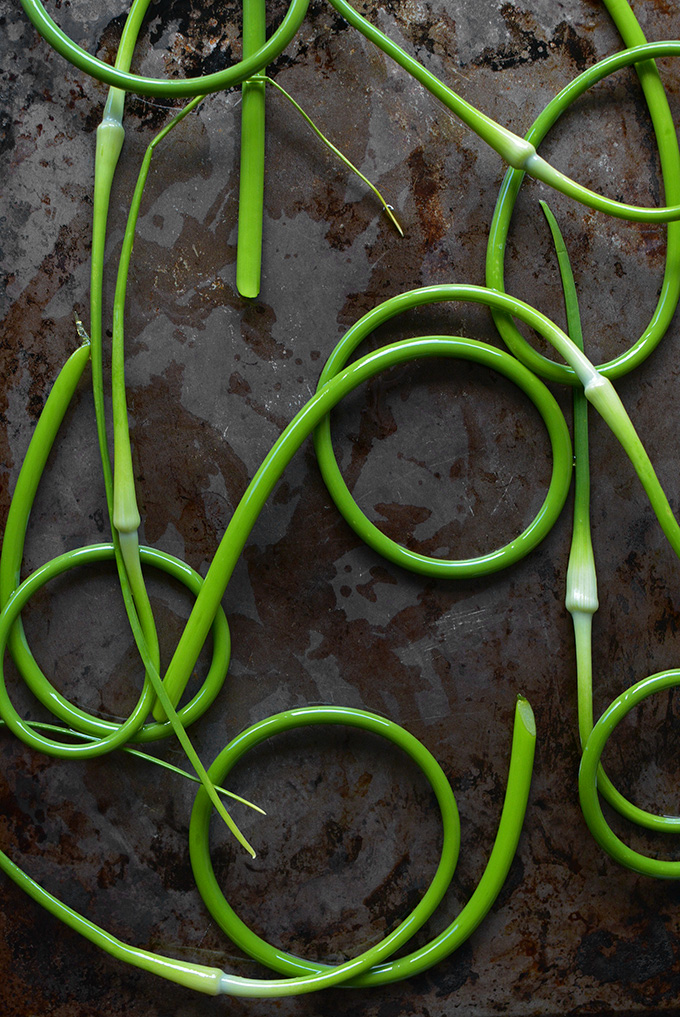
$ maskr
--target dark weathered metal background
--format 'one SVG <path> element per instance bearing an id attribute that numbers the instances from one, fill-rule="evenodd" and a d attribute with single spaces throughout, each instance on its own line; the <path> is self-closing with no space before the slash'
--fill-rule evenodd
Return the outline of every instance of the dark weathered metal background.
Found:
<path id="1" fill-rule="evenodd" d="M 673 1013 L 680 1007 L 679 890 L 623 871 L 597 850 L 578 811 L 574 661 L 563 601 L 570 511 L 530 558 L 495 579 L 445 584 L 408 575 L 363 547 L 333 509 L 308 444 L 284 475 L 255 529 L 224 600 L 234 639 L 230 677 L 213 711 L 192 732 L 205 761 L 251 721 L 283 708 L 316 701 L 361 706 L 390 715 L 422 739 L 442 763 L 456 790 L 463 823 L 463 854 L 446 906 L 427 931 L 442 929 L 473 891 L 490 851 L 505 786 L 515 696 L 523 691 L 535 707 L 539 740 L 531 804 L 511 877 L 491 915 L 463 949 L 427 975 L 387 989 L 263 1003 L 200 998 L 116 963 L 51 919 L 4 879 L 0 883 L 0 1011 L 8 1017 L 196 1017 L 203 1014 L 362 1015 Z M 145 196 L 128 292 L 130 408 L 145 539 L 205 571 L 237 500 L 274 439 L 314 388 L 324 360 L 345 328 L 384 298 L 416 286 L 447 281 L 483 283 L 485 240 L 503 170 L 498 158 L 320 1 L 314 0 L 302 31 L 271 71 L 395 205 L 407 236 L 400 241 L 370 195 L 333 160 L 278 95 L 269 94 L 263 285 L 260 299 L 247 304 L 235 291 L 239 92 L 211 96 L 156 154 Z M 338 732 L 286 737 L 247 759 L 232 784 L 268 809 L 267 820 L 242 818 L 260 853 L 251 863 L 216 829 L 215 854 L 220 876 L 241 916 L 277 943 L 313 956 L 340 960 L 376 939 L 416 900 L 435 867 L 440 835 L 429 791 L 412 768 L 373 739 Z M 5 277 L 0 373 L 2 512 L 49 385 L 75 343 L 73 308 L 86 318 L 94 131 L 106 91 L 49 52 L 13 1 L 2 0 L 2 267 Z M 68 766 L 37 756 L 4 734 L 0 740 L 0 846 L 44 885 L 125 940 L 250 975 L 258 969 L 223 939 L 193 887 L 186 840 L 193 786 L 125 757 Z M 509 385 L 476 369 L 451 365 L 403 369 L 369 385 L 336 414 L 334 431 L 345 472 L 362 504 L 388 532 L 423 550 L 457 556 L 494 546 L 526 524 L 543 497 L 548 473 L 546 440 L 535 414 Z M 366 13 L 468 99 L 521 134 L 560 86 L 620 43 L 607 14 L 597 0 L 396 0 Z M 678 663 L 678 570 L 630 467 L 602 424 L 593 421 L 594 523 L 602 608 L 596 620 L 596 713 L 633 680 Z M 36 657 L 78 703 L 121 717 L 132 706 L 140 679 L 112 573 L 82 570 L 49 587 L 26 614 Z M 663 270 L 664 230 L 615 222 L 551 196 L 574 262 L 588 349 L 602 359 L 637 339 L 652 312 Z M 602 85 L 563 121 L 546 147 L 560 167 L 609 194 L 648 204 L 663 197 L 647 118 L 632 72 Z M 89 391 L 83 384 L 42 484 L 28 539 L 26 568 L 106 533 Z M 238 56 L 239 9 L 220 0 L 153 5 L 140 49 L 140 70 L 167 75 L 217 69 Z M 610 769 L 639 802 L 677 813 L 677 702 L 671 697 L 640 709 L 608 752 Z M 651 361 L 618 386 L 674 504 L 679 499 L 676 325 Z M 508 288 L 562 321 L 556 265 L 532 183 L 520 200 L 509 248 Z M 144 147 L 168 115 L 163 102 L 129 100 L 126 145 L 113 195 L 107 285 L 109 299 L 127 204 Z M 103 56 L 112 56 L 123 17 L 117 4 L 63 0 L 55 15 L 72 35 Z M 459 306 L 416 313 L 380 337 L 453 331 L 499 342 L 486 311 Z M 184 596 L 153 578 L 152 589 L 167 654 L 189 609 Z M 652 40 L 680 35 L 680 14 L 669 0 L 636 0 L 635 10 Z M 677 121 L 680 71 L 669 63 L 663 73 Z M 631 842 L 673 851 L 625 831 Z"/>

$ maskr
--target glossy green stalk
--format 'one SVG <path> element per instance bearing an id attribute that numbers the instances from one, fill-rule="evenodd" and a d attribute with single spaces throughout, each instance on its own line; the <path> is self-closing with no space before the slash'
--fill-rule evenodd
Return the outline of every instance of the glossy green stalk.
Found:
<path id="1" fill-rule="evenodd" d="M 156 148 L 174 128 L 204 100 L 200 96 L 193 99 L 169 121 L 148 145 L 139 172 L 128 216 L 119 262 L 114 300 L 111 381 L 114 449 L 114 470 L 112 518 L 115 529 L 120 533 L 131 533 L 136 531 L 141 523 L 136 497 L 129 428 L 125 380 L 124 343 L 124 319 L 127 284 L 139 212 L 153 154 Z"/>
<path id="2" fill-rule="evenodd" d="M 221 71 L 195 78 L 158 79 L 130 73 L 120 67 L 113 67 L 89 53 L 70 39 L 46 12 L 40 0 L 22 0 L 22 6 L 29 19 L 37 30 L 59 54 L 88 75 L 111 86 L 141 95 L 171 98 L 185 98 L 224 90 L 240 84 L 274 61 L 284 50 L 294 37 L 303 21 L 308 7 L 308 0 L 291 0 L 286 14 L 278 27 L 258 52 Z"/>
<path id="3" fill-rule="evenodd" d="M 128 945 L 71 908 L 46 890 L 13 862 L 5 852 L 0 851 L 0 868 L 23 891 L 50 914 L 118 960 L 155 974 L 165 979 L 210 995 L 216 995 L 220 992 L 223 973 L 220 969 L 173 959 Z"/>
<path id="4" fill-rule="evenodd" d="M 98 438 L 110 517 L 113 511 L 112 496 L 112 473 L 108 448 L 105 417 L 102 344 L 103 340 L 103 299 L 104 255 L 108 214 L 112 182 L 124 139 L 123 116 L 124 92 L 119 89 L 110 88 L 105 106 L 102 121 L 97 129 L 93 207 L 93 221 L 91 267 L 90 325 L 93 390 Z M 133 4 L 125 24 L 116 58 L 116 68 L 122 71 L 129 69 L 138 33 L 151 0 L 134 0 Z"/>
<path id="5" fill-rule="evenodd" d="M 263 74 L 256 77 L 275 87 L 294 107 L 324 144 L 356 175 L 361 179 L 376 196 L 382 205 L 386 213 L 401 236 L 404 236 L 402 228 L 395 215 L 391 206 L 387 203 L 378 189 L 320 130 L 311 118 L 289 93 L 273 79 Z"/>
<path id="6" fill-rule="evenodd" d="M 635 206 L 608 199 L 575 182 L 540 157 L 528 136 L 524 139 L 493 120 L 460 97 L 354 10 L 346 0 L 331 0 L 332 4 L 352 25 L 415 78 L 491 147 L 513 168 L 526 172 L 587 206 L 617 217 L 642 222 L 664 222 L 680 220 L 680 204 L 661 208 Z M 22 0 L 23 7 L 34 26 L 61 55 L 87 73 L 114 86 L 140 94 L 173 97 L 205 94 L 238 84 L 255 74 L 274 59 L 292 39 L 305 15 L 307 0 L 293 0 L 280 27 L 257 53 L 226 70 L 200 78 L 165 80 L 133 75 L 111 67 L 88 53 L 67 37 L 47 14 L 40 0 Z M 608 65 L 606 73 L 623 66 L 658 57 L 680 54 L 680 41 L 674 40 L 630 49 L 598 65 Z"/>
<path id="7" fill-rule="evenodd" d="M 589 401 L 598 411 L 618 439 L 632 463 L 643 486 L 663 531 L 676 555 L 680 558 L 680 528 L 646 451 L 618 395 L 608 379 L 595 376 L 585 387 L 585 394 Z"/>
<path id="8" fill-rule="evenodd" d="M 345 394 L 384 368 L 421 356 L 463 356 L 469 359 L 492 358 L 493 366 L 512 377 L 535 401 L 548 426 L 554 457 L 553 475 L 545 504 L 525 533 L 505 547 L 479 558 L 457 562 L 439 562 L 402 549 L 409 567 L 425 574 L 459 576 L 493 572 L 522 557 L 547 534 L 562 506 L 570 483 L 571 446 L 563 415 L 543 385 L 503 352 L 468 340 L 437 337 L 401 342 L 372 353 L 334 375 L 338 358 L 347 354 L 349 336 L 353 342 L 392 316 L 411 307 L 446 300 L 459 300 L 504 307 L 537 329 L 575 364 L 585 378 L 596 373 L 588 360 L 553 322 L 517 299 L 481 287 L 444 284 L 396 296 L 368 314 L 347 334 L 324 371 L 319 389 L 286 428 L 261 465 L 237 507 L 216 552 L 163 682 L 174 704 L 179 701 L 249 532 L 273 487 L 300 444 Z"/>
<path id="9" fill-rule="evenodd" d="M 38 486 L 59 427 L 90 357 L 90 344 L 89 339 L 70 356 L 49 393 L 27 451 L 10 504 L 0 554 L 0 609 L 4 608 L 13 592 L 19 585 L 28 519 Z M 9 633 L 8 647 L 19 673 L 43 677 L 26 639 L 22 621 L 19 617 Z"/>
<path id="10" fill-rule="evenodd" d="M 571 615 L 574 631 L 576 658 L 579 729 L 582 746 L 590 734 L 593 724 L 592 685 L 592 618 L 598 608 L 597 581 L 590 522 L 590 482 L 588 420 L 588 403 L 582 388 L 574 386 L 573 395 L 575 486 L 572 535 L 566 582 L 566 607 Z M 547 204 L 541 200 L 541 206 L 549 225 L 557 257 L 564 298 L 568 333 L 579 349 L 584 350 L 582 330 L 575 284 L 567 249 L 556 219 Z"/>
<path id="11" fill-rule="evenodd" d="M 0 555 L 0 609 L 4 608 L 10 596 L 19 584 L 28 517 L 57 432 L 75 392 L 77 385 L 90 358 L 90 344 L 89 339 L 70 355 L 48 395 L 40 415 L 22 466 L 12 498 L 6 522 Z M 19 621 L 15 633 L 24 631 Z"/>
<path id="12" fill-rule="evenodd" d="M 644 35 L 626 0 L 604 0 L 626 45 L 634 48 L 606 59 L 578 76 L 547 105 L 526 135 L 537 147 L 564 112 L 590 88 L 614 72 L 633 63 L 640 79 L 656 139 L 667 202 L 673 204 L 680 202 L 680 151 L 671 112 L 656 68 L 652 60 L 634 61 L 633 56 L 680 53 L 677 42 L 662 49 L 659 44 L 645 45 Z M 628 350 L 598 368 L 603 375 L 612 379 L 623 375 L 645 360 L 656 347 L 668 328 L 680 297 L 680 223 L 667 223 L 667 243 L 665 269 L 661 289 L 653 315 L 641 336 Z M 489 234 L 486 270 L 487 286 L 504 290 L 504 262 L 507 239 L 514 208 L 524 176 L 521 171 L 509 170 L 505 177 L 499 193 Z M 574 372 L 567 366 L 549 360 L 529 345 L 508 315 L 494 311 L 494 320 L 507 346 L 531 369 L 548 380 L 577 384 Z M 615 215 L 614 202 L 604 198 L 598 208 Z"/>
<path id="13" fill-rule="evenodd" d="M 237 761 L 255 746 L 277 733 L 295 727 L 320 724 L 348 724 L 382 735 L 399 745 L 423 770 L 435 792 L 443 820 L 444 834 L 440 863 L 431 884 L 415 910 L 385 940 L 337 968 L 299 958 L 267 944 L 240 920 L 223 896 L 214 874 L 208 843 L 210 808 L 202 792 L 198 793 L 192 813 L 190 832 L 191 859 L 197 884 L 213 916 L 230 938 L 253 958 L 290 977 L 271 981 L 223 975 L 220 991 L 232 995 L 270 998 L 301 994 L 338 984 L 355 989 L 387 984 L 419 974 L 452 953 L 468 938 L 490 909 L 504 883 L 518 843 L 529 794 L 535 746 L 535 724 L 530 704 L 520 695 L 516 705 L 509 776 L 499 828 L 488 863 L 475 892 L 461 914 L 439 936 L 413 952 L 396 960 L 385 959 L 414 935 L 431 914 L 444 893 L 458 858 L 459 830 L 456 806 L 449 785 L 435 760 L 410 734 L 391 722 L 362 711 L 332 707 L 308 707 L 265 719 L 241 734 L 218 756 L 209 772 L 214 780 L 223 780 Z"/>
<path id="14" fill-rule="evenodd" d="M 239 293 L 244 297 L 253 298 L 259 294 L 260 286 L 262 247 L 264 171 L 265 163 L 265 84 L 257 75 L 242 83 L 240 180 L 239 201 L 236 280 Z M 266 42 L 266 0 L 243 0 L 243 58 L 249 58 L 258 51 Z"/>
<path id="15" fill-rule="evenodd" d="M 534 145 L 502 126 L 473 106 L 444 84 L 432 73 L 358 13 L 347 0 L 330 0 L 333 7 L 356 29 L 405 70 L 466 124 L 469 128 L 500 155 L 511 167 L 524 168 L 528 160 L 536 155 Z"/>
<path id="16" fill-rule="evenodd" d="M 124 318 L 127 284 L 138 216 L 154 149 L 183 118 L 204 100 L 198 96 L 185 106 L 155 137 L 147 147 L 138 176 L 128 216 L 119 263 L 114 300 L 111 378 L 114 457 L 112 508 L 112 522 L 121 553 L 122 565 L 118 571 L 124 573 L 156 672 L 160 667 L 160 656 L 156 626 L 143 577 L 139 555 L 138 530 L 141 520 L 137 504 L 129 429 L 125 379 L 124 344 Z M 161 714 L 156 720 L 166 720 L 165 715 Z"/>
<path id="17" fill-rule="evenodd" d="M 660 673 L 639 683 L 616 698 L 590 731 L 586 730 L 589 722 L 592 727 L 592 706 L 585 705 L 580 714 L 581 736 L 586 735 L 579 777 L 579 790 L 584 814 L 592 833 L 604 849 L 623 865 L 659 878 L 680 878 L 680 863 L 663 862 L 643 856 L 624 847 L 605 821 L 597 797 L 600 792 L 620 814 L 638 826 L 665 833 L 680 833 L 680 816 L 657 815 L 632 804 L 612 784 L 599 762 L 604 745 L 616 726 L 631 709 L 646 697 L 680 682 L 680 670 Z M 621 402 L 610 383 L 605 378 L 586 387 L 586 396 L 606 420 L 631 460 L 664 532 L 676 555 L 680 558 L 680 529 L 646 452 Z M 579 692 L 584 696 L 591 695 L 584 676 Z"/>

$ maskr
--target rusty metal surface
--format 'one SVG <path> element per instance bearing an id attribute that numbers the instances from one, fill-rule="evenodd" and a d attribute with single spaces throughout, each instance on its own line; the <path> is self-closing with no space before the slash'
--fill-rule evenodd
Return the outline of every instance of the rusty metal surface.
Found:
<path id="1" fill-rule="evenodd" d="M 534 705 L 538 728 L 537 763 L 525 827 L 510 879 L 493 911 L 463 949 L 426 975 L 393 987 L 272 1002 L 205 999 L 124 968 L 51 919 L 4 879 L 0 884 L 0 1010 L 9 1017 L 196 1017 L 200 1014 L 363 1015 L 674 1013 L 680 1008 L 679 889 L 622 871 L 595 846 L 578 811 L 576 706 L 570 626 L 563 605 L 570 511 L 529 559 L 496 577 L 473 582 L 435 582 L 406 574 L 366 549 L 337 515 L 307 444 L 292 462 L 254 530 L 224 601 L 234 641 L 230 677 L 212 713 L 194 728 L 195 743 L 206 761 L 247 724 L 277 710 L 314 701 L 360 706 L 389 715 L 422 739 L 442 764 L 456 791 L 463 827 L 462 861 L 444 907 L 419 938 L 442 929 L 472 893 L 488 857 L 505 788 L 514 698 L 522 691 Z M 277 435 L 313 390 L 323 363 L 342 332 L 370 307 L 407 288 L 446 281 L 483 283 L 486 236 L 503 170 L 497 157 L 323 4 L 315 1 L 298 37 L 271 70 L 352 160 L 378 183 L 397 209 L 407 237 L 399 241 L 372 198 L 337 165 L 276 95 L 269 96 L 263 286 L 257 302 L 242 301 L 235 287 L 239 94 L 212 95 L 155 157 L 143 205 L 128 292 L 130 410 L 145 539 L 205 571 L 237 500 Z M 268 809 L 267 821 L 242 819 L 259 852 L 253 863 L 215 830 L 218 874 L 239 914 L 272 941 L 310 956 L 341 960 L 390 929 L 421 893 L 436 865 L 439 831 L 429 790 L 400 755 L 357 734 L 285 737 L 247 758 L 232 786 Z M 2 513 L 49 385 L 74 344 L 73 310 L 87 307 L 93 137 L 105 91 L 47 50 L 14 3 L 2 0 L 2 270 L 5 276 L 0 374 Z M 192 787 L 127 757 L 64 765 L 37 756 L 3 734 L 0 740 L 0 846 L 47 887 L 125 941 L 247 974 L 257 971 L 220 934 L 194 888 L 186 846 Z M 449 365 L 391 372 L 351 398 L 333 417 L 344 472 L 361 503 L 390 534 L 425 552 L 459 556 L 509 540 L 539 507 L 549 474 L 546 439 L 534 412 L 512 387 L 476 368 Z M 394 2 L 366 13 L 477 106 L 522 134 L 557 89 L 619 44 L 612 23 L 596 0 Z M 593 422 L 593 514 L 602 606 L 596 620 L 596 713 L 634 680 L 677 663 L 678 570 L 628 463 L 603 425 Z M 102 568 L 65 577 L 35 598 L 25 620 L 36 655 L 66 694 L 84 706 L 121 717 L 133 704 L 140 677 L 113 575 Z M 574 263 L 588 350 L 604 359 L 636 339 L 651 314 L 663 271 L 664 230 L 615 222 L 549 195 Z M 627 73 L 607 82 L 564 119 L 546 146 L 558 165 L 606 193 L 641 203 L 661 201 L 653 144 L 635 76 Z M 83 384 L 41 486 L 28 537 L 26 571 L 69 547 L 102 539 L 104 506 L 88 388 Z M 178 1 L 151 7 L 139 68 L 147 73 L 201 73 L 237 58 L 238 16 L 230 4 Z M 640 709 L 608 752 L 611 774 L 643 804 L 677 812 L 678 704 L 671 696 Z M 652 360 L 617 386 L 675 506 L 678 502 L 676 323 Z M 507 288 L 562 321 L 557 270 L 538 202 L 546 190 L 530 183 L 519 201 L 509 249 Z M 108 263 L 115 266 L 127 205 L 143 150 L 168 115 L 163 103 L 133 98 L 128 105 L 126 146 L 113 199 Z M 111 56 L 122 20 L 118 6 L 73 0 L 59 5 L 59 23 L 100 55 Z M 380 337 L 451 332 L 499 342 L 486 311 L 459 306 L 414 313 Z M 166 655 L 190 606 L 183 594 L 154 578 L 151 587 Z M 650 39 L 680 36 L 676 5 L 652 0 L 633 5 Z M 663 75 L 678 122 L 680 72 L 669 62 Z M 15 700 L 38 713 L 14 683 Z"/>

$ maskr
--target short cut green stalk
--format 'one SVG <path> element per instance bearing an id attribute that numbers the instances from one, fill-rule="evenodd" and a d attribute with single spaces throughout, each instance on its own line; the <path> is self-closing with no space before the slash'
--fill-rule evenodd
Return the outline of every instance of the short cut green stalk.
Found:
<path id="1" fill-rule="evenodd" d="M 236 280 L 239 293 L 246 298 L 254 298 L 259 294 L 262 256 L 263 203 L 265 165 L 265 84 L 257 75 L 242 83 L 241 126 L 241 146 Z M 266 42 L 266 0 L 243 0 L 243 58 L 249 58 L 258 51 Z"/>

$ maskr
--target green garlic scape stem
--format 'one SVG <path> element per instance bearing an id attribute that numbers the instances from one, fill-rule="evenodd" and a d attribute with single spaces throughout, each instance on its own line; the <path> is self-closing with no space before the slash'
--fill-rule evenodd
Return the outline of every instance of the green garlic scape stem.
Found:
<path id="1" fill-rule="evenodd" d="M 332 4 L 352 25 L 415 78 L 491 147 L 512 167 L 526 172 L 561 192 L 590 207 L 614 216 L 641 222 L 664 222 L 680 219 L 680 204 L 661 208 L 648 208 L 630 205 L 609 199 L 590 191 L 553 167 L 538 155 L 531 140 L 522 138 L 497 123 L 460 97 L 354 10 L 346 0 L 331 0 Z M 240 84 L 269 64 L 291 41 L 305 15 L 308 0 L 293 0 L 283 21 L 265 45 L 256 53 L 224 71 L 198 78 L 163 80 L 134 75 L 112 67 L 92 56 L 67 37 L 47 14 L 40 0 L 21 0 L 24 10 L 35 27 L 60 54 L 88 74 L 113 86 L 139 94 L 174 97 L 203 94 Z M 596 66 L 606 65 L 609 73 L 618 68 L 649 59 L 680 54 L 680 40 L 630 48 Z"/>
<path id="2" fill-rule="evenodd" d="M 204 100 L 201 95 L 192 100 L 159 132 L 147 147 L 138 176 L 128 216 L 119 263 L 114 300 L 111 379 L 114 452 L 113 497 L 112 521 L 120 547 L 124 570 L 156 672 L 161 666 L 156 628 L 142 573 L 139 554 L 138 531 L 141 520 L 137 504 L 129 429 L 125 381 L 124 344 L 124 316 L 126 292 L 136 226 L 153 153 L 157 146 L 178 123 Z M 162 711 L 155 719 L 166 720 Z"/>
<path id="3" fill-rule="evenodd" d="M 572 538 L 567 572 L 565 605 L 572 618 L 575 640 L 579 729 L 582 746 L 590 734 L 593 724 L 592 685 L 592 660 L 591 643 L 593 614 L 598 610 L 597 579 L 590 524 L 590 479 L 588 425 L 588 403 L 581 387 L 573 387 L 575 483 Z M 541 206 L 549 225 L 557 257 L 564 297 L 568 333 L 580 350 L 584 349 L 579 307 L 571 265 L 563 238 L 555 217 L 546 203 L 541 201 Z"/>
<path id="4" fill-rule="evenodd" d="M 171 981 L 210 995 L 219 994 L 223 972 L 218 968 L 211 968 L 198 964 L 183 962 L 131 946 L 120 940 L 64 903 L 40 885 L 10 859 L 8 855 L 0 850 L 0 869 L 23 891 L 50 914 L 116 959 Z"/>
<path id="5" fill-rule="evenodd" d="M 478 559 L 451 563 L 428 559 L 403 549 L 410 568 L 431 575 L 460 575 L 489 574 L 520 558 L 536 545 L 550 529 L 564 502 L 570 482 L 572 454 L 567 428 L 559 408 L 543 385 L 506 354 L 470 340 L 428 337 L 393 344 L 366 356 L 328 379 L 328 364 L 318 390 L 284 430 L 256 473 L 238 505 L 215 554 L 198 597 L 166 673 L 164 683 L 173 703 L 178 702 L 196 662 L 215 612 L 221 600 L 246 540 L 266 500 L 285 467 L 304 440 L 344 395 L 382 369 L 417 357 L 458 356 L 474 358 L 476 352 L 493 357 L 499 370 L 521 372 L 523 388 L 535 399 L 550 431 L 554 459 L 553 476 L 544 506 L 524 535 L 503 548 Z M 335 371 L 335 355 L 344 355 L 347 340 L 374 328 L 385 320 L 411 307 L 440 301 L 457 300 L 503 307 L 534 327 L 571 360 L 586 379 L 597 373 L 589 361 L 554 323 L 531 307 L 516 299 L 481 287 L 460 285 L 441 285 L 413 291 L 388 300 L 363 318 L 345 337 L 329 361 Z M 520 372 L 511 376 L 519 384 Z"/>
<path id="6" fill-rule="evenodd" d="M 265 158 L 265 83 L 255 76 L 242 83 L 241 141 L 236 282 L 239 293 L 246 298 L 254 298 L 259 294 L 262 253 L 263 199 Z M 246 59 L 259 51 L 266 41 L 266 0 L 243 0 L 243 55 Z"/>
<path id="7" fill-rule="evenodd" d="M 106 425 L 103 368 L 103 285 L 105 240 L 112 182 L 124 139 L 123 119 L 125 92 L 111 87 L 106 102 L 102 121 L 97 129 L 95 166 L 90 298 L 92 381 L 97 432 L 109 516 L 113 525 L 112 538 L 123 598 L 128 616 L 136 607 L 141 613 L 144 634 L 158 667 L 160 663 L 155 624 L 144 586 L 133 539 L 129 536 L 124 542 L 124 550 L 120 545 L 115 521 L 114 488 Z M 139 31 L 150 0 L 135 0 L 125 24 L 116 58 L 116 66 L 125 70 L 129 69 Z M 126 483 L 120 477 L 118 502 L 124 496 L 129 503 L 131 488 L 133 505 L 126 504 L 123 532 L 130 533 L 139 526 L 139 515 L 134 502 L 134 484 Z M 119 455 L 119 474 L 124 474 L 123 456 Z M 120 417 L 120 405 L 113 415 Z M 134 580 L 134 592 L 129 582 L 132 576 Z M 118 429 L 120 445 L 120 419 Z M 119 518 L 122 508 L 118 505 Z"/>
<path id="8" fill-rule="evenodd" d="M 224 974 L 220 991 L 230 995 L 273 998 L 309 992 L 341 983 L 343 987 L 364 988 L 385 985 L 417 975 L 452 954 L 473 933 L 493 905 L 505 881 L 518 844 L 530 788 L 536 733 L 533 712 L 527 700 L 519 696 L 516 703 L 509 774 L 501 817 L 491 855 L 476 890 L 457 918 L 442 932 L 420 948 L 395 960 L 385 959 L 412 936 L 434 910 L 445 889 L 458 857 L 459 831 L 456 807 L 447 781 L 435 760 L 419 742 L 394 723 L 359 710 L 331 707 L 311 707 L 294 710 L 265 719 L 241 734 L 218 756 L 210 771 L 212 778 L 220 781 L 246 752 L 274 734 L 295 727 L 319 724 L 349 724 L 380 734 L 398 744 L 423 769 L 436 794 L 445 830 L 440 863 L 431 885 L 415 910 L 388 938 L 352 960 L 335 967 L 291 955 L 266 943 L 241 921 L 225 899 L 215 877 L 208 846 L 210 808 L 201 790 L 197 795 L 191 817 L 190 834 L 191 859 L 196 882 L 214 918 L 231 939 L 252 958 L 289 977 L 275 980 L 250 979 Z"/>
<path id="9" fill-rule="evenodd" d="M 656 815 L 635 805 L 622 795 L 610 780 L 600 762 L 604 744 L 624 715 L 641 699 L 679 680 L 680 672 L 665 672 L 630 689 L 617 699 L 599 721 L 594 735 L 592 672 L 592 618 L 598 607 L 596 570 L 591 538 L 589 505 L 590 483 L 588 456 L 588 415 L 586 398 L 580 389 L 574 388 L 575 492 L 573 534 L 567 576 L 566 606 L 573 619 L 577 674 L 578 724 L 583 756 L 579 778 L 579 789 L 584 815 L 592 832 L 602 847 L 622 865 L 658 878 L 680 878 L 680 863 L 659 861 L 629 850 L 606 823 L 598 799 L 599 794 L 626 819 L 644 828 L 665 833 L 680 832 L 680 817 Z M 601 385 L 596 381 L 593 387 L 607 408 L 612 428 L 631 458 L 665 532 L 677 553 L 680 548 L 680 531 L 649 461 L 625 412 L 612 394 L 611 382 Z M 568 331 L 580 349 L 583 345 L 576 291 L 567 252 L 557 222 L 545 203 L 541 203 L 553 235 L 564 292 Z"/>
<path id="10" fill-rule="evenodd" d="M 254 857 L 255 851 L 242 834 L 220 800 L 175 710 L 163 688 L 159 675 L 160 659 L 156 628 L 141 569 L 137 531 L 140 520 L 134 489 L 124 382 L 123 315 L 126 285 L 137 217 L 153 149 L 184 116 L 201 101 L 197 96 L 163 129 L 149 146 L 136 188 L 124 241 L 114 309 L 115 359 L 112 375 L 114 427 L 114 447 L 117 454 L 117 466 L 114 485 L 107 445 L 103 389 L 102 346 L 102 303 L 103 255 L 111 185 L 125 134 L 121 123 L 124 95 L 113 89 L 106 104 L 104 118 L 97 132 L 91 293 L 93 386 L 100 448 L 109 511 L 113 518 L 113 543 L 126 610 L 135 641 L 146 667 L 146 676 L 162 708 L 161 720 L 166 717 L 220 816 L 242 846 Z M 129 67 L 137 35 L 149 0 L 136 0 L 131 11 L 129 32 L 124 31 L 117 59 L 119 65 Z M 148 708 L 147 682 L 135 713 L 135 732 L 142 726 L 139 722 L 144 707 Z M 124 723 L 117 731 L 105 737 L 100 744 L 116 741 L 127 728 Z"/>
<path id="11" fill-rule="evenodd" d="M 110 88 L 105 106 L 102 121 L 97 129 L 94 188 L 91 269 L 90 324 L 93 385 L 97 431 L 105 483 L 109 515 L 112 515 L 112 475 L 106 430 L 102 355 L 104 254 L 108 214 L 112 182 L 124 139 L 124 129 L 122 123 L 125 93 L 121 89 Z M 124 27 L 116 59 L 116 67 L 121 70 L 129 69 L 138 33 L 151 0 L 134 0 Z"/>
<path id="12" fill-rule="evenodd" d="M 680 296 L 680 224 L 668 222 L 666 260 L 662 286 L 653 315 L 641 336 L 628 350 L 598 368 L 601 374 L 612 379 L 623 375 L 645 360 L 656 347 L 670 324 Z M 675 204 L 680 202 L 680 152 L 672 116 L 656 67 L 650 59 L 634 63 L 642 85 L 658 148 L 666 200 Z M 569 84 L 547 105 L 526 134 L 537 147 L 563 113 L 590 88 L 612 73 L 633 63 L 633 56 L 680 54 L 680 44 L 676 43 L 641 45 L 610 57 L 588 69 Z M 504 290 L 504 262 L 507 239 L 514 208 L 524 177 L 522 171 L 508 170 L 498 197 L 490 229 L 487 249 L 486 282 L 491 288 Z M 554 362 L 533 349 L 520 333 L 509 315 L 493 310 L 494 321 L 505 343 L 526 366 L 548 380 L 576 385 L 578 380 L 569 366 Z M 617 0 L 606 3 L 626 44 L 644 44 L 644 36 L 626 0 Z M 614 212 L 607 198 L 601 211 Z"/>

